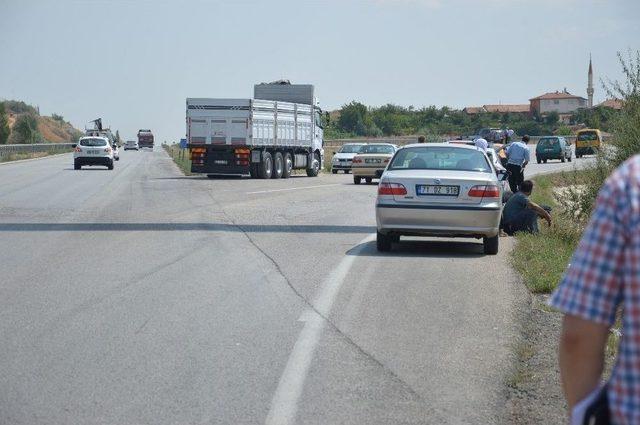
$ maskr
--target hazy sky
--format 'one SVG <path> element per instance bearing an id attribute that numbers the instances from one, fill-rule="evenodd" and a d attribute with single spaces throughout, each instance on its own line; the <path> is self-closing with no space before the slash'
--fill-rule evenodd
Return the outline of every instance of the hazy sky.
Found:
<path id="1" fill-rule="evenodd" d="M 81 129 L 88 120 L 99 117 L 126 138 L 132 138 L 138 128 L 151 128 L 159 141 L 174 141 L 184 136 L 185 97 L 251 97 L 254 83 L 283 78 L 300 83 L 313 83 L 323 109 L 334 109 L 354 99 L 373 106 L 388 103 L 419 106 L 430 105 L 461 107 L 491 103 L 527 103 L 530 97 L 563 88 L 586 97 L 588 56 L 592 52 L 596 79 L 621 77 L 616 51 L 640 48 L 640 0 L 394 0 L 260 1 L 256 0 L 186 1 L 52 1 L 0 0 L 0 98 L 17 99 L 40 106 L 41 114 L 59 113 Z M 596 102 L 604 99 L 603 89 L 596 83 Z"/>

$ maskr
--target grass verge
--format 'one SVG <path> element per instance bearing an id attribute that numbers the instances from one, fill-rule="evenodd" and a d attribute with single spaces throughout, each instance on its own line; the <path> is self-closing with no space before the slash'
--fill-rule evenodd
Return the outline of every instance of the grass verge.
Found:
<path id="1" fill-rule="evenodd" d="M 0 163 L 15 161 L 29 159 L 41 158 L 44 157 L 58 154 L 65 153 L 64 151 L 56 150 L 48 152 L 38 152 L 18 153 L 14 153 L 6 155 L 0 156 Z"/>
<path id="2" fill-rule="evenodd" d="M 191 162 L 188 150 L 183 150 L 177 145 L 169 145 L 163 144 L 162 146 L 169 155 L 180 169 L 184 175 L 191 175 Z"/>
<path id="3" fill-rule="evenodd" d="M 521 233 L 516 235 L 517 244 L 512 254 L 513 265 L 523 278 L 524 282 L 532 293 L 548 293 L 554 290 L 561 278 L 579 241 L 581 234 L 581 228 L 563 213 L 555 195 L 557 190 L 567 186 L 569 179 L 569 173 L 563 172 L 533 177 L 535 184 L 533 193 L 531 197 L 532 201 L 541 205 L 552 206 L 554 222 L 550 228 L 542 223 L 540 234 L 533 234 Z"/>

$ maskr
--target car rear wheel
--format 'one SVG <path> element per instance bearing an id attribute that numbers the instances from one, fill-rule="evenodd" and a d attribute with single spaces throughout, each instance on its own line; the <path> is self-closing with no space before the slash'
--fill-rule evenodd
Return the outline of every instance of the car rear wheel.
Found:
<path id="1" fill-rule="evenodd" d="M 563 155 L 561 158 L 561 162 L 564 163 L 566 161 L 566 157 Z"/>
<path id="2" fill-rule="evenodd" d="M 539 158 L 537 158 L 537 163 L 540 164 L 541 164 L 542 160 Z"/>
<path id="3" fill-rule="evenodd" d="M 282 177 L 283 173 L 284 164 L 283 157 L 281 152 L 276 152 L 274 156 L 272 178 L 274 179 L 278 179 Z"/>
<path id="4" fill-rule="evenodd" d="M 113 170 L 114 168 L 114 164 L 113 160 L 109 163 L 108 168 L 109 170 Z"/>
<path id="5" fill-rule="evenodd" d="M 484 254 L 487 255 L 495 255 L 498 253 L 499 245 L 499 236 L 497 235 L 493 237 L 487 237 L 483 238 L 483 242 Z"/>
<path id="6" fill-rule="evenodd" d="M 354 184 L 359 185 L 361 182 L 361 177 L 355 176 L 353 177 L 354 183 Z"/>
<path id="7" fill-rule="evenodd" d="M 547 159 L 545 159 L 542 161 L 546 164 L 547 163 Z"/>
<path id="8" fill-rule="evenodd" d="M 81 169 L 81 165 L 77 163 L 74 163 L 74 170 L 79 170 Z"/>
<path id="9" fill-rule="evenodd" d="M 390 237 L 381 233 L 378 230 L 377 235 L 376 242 L 377 250 L 381 252 L 387 252 L 391 250 L 391 247 L 392 241 Z"/>

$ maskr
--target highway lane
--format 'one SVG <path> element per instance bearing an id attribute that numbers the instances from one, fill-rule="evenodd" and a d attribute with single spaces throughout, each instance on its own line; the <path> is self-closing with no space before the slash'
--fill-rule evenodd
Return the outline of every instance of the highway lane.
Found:
<path id="1" fill-rule="evenodd" d="M 498 423 L 503 421 L 504 381 L 511 368 L 511 347 L 518 334 L 517 313 L 526 295 L 508 266 L 509 239 L 502 239 L 503 249 L 497 257 L 485 257 L 477 241 L 410 241 L 381 256 L 366 238 L 374 231 L 375 185 L 353 186 L 350 176 L 299 177 L 277 181 L 183 177 L 163 152 L 157 151 L 124 152 L 114 171 L 95 169 L 73 171 L 70 155 L 0 167 L 0 338 L 0 423 L 350 423 Z M 572 165 L 530 165 L 530 173 Z"/>

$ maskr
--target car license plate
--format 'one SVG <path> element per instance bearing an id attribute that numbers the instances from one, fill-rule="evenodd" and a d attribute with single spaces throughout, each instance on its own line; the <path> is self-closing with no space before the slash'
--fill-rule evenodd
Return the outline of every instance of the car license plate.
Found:
<path id="1" fill-rule="evenodd" d="M 224 160 L 215 160 L 214 163 L 218 165 L 227 165 L 228 163 L 228 161 Z"/>
<path id="2" fill-rule="evenodd" d="M 87 154 L 92 155 L 96 155 L 100 153 L 100 151 L 98 150 L 87 150 Z"/>
<path id="3" fill-rule="evenodd" d="M 377 164 L 382 162 L 382 160 L 381 159 L 369 158 L 367 159 L 365 159 L 365 163 L 370 163 Z"/>
<path id="4" fill-rule="evenodd" d="M 459 186 L 441 185 L 416 185 L 416 191 L 417 195 L 426 196 L 459 196 Z"/>

